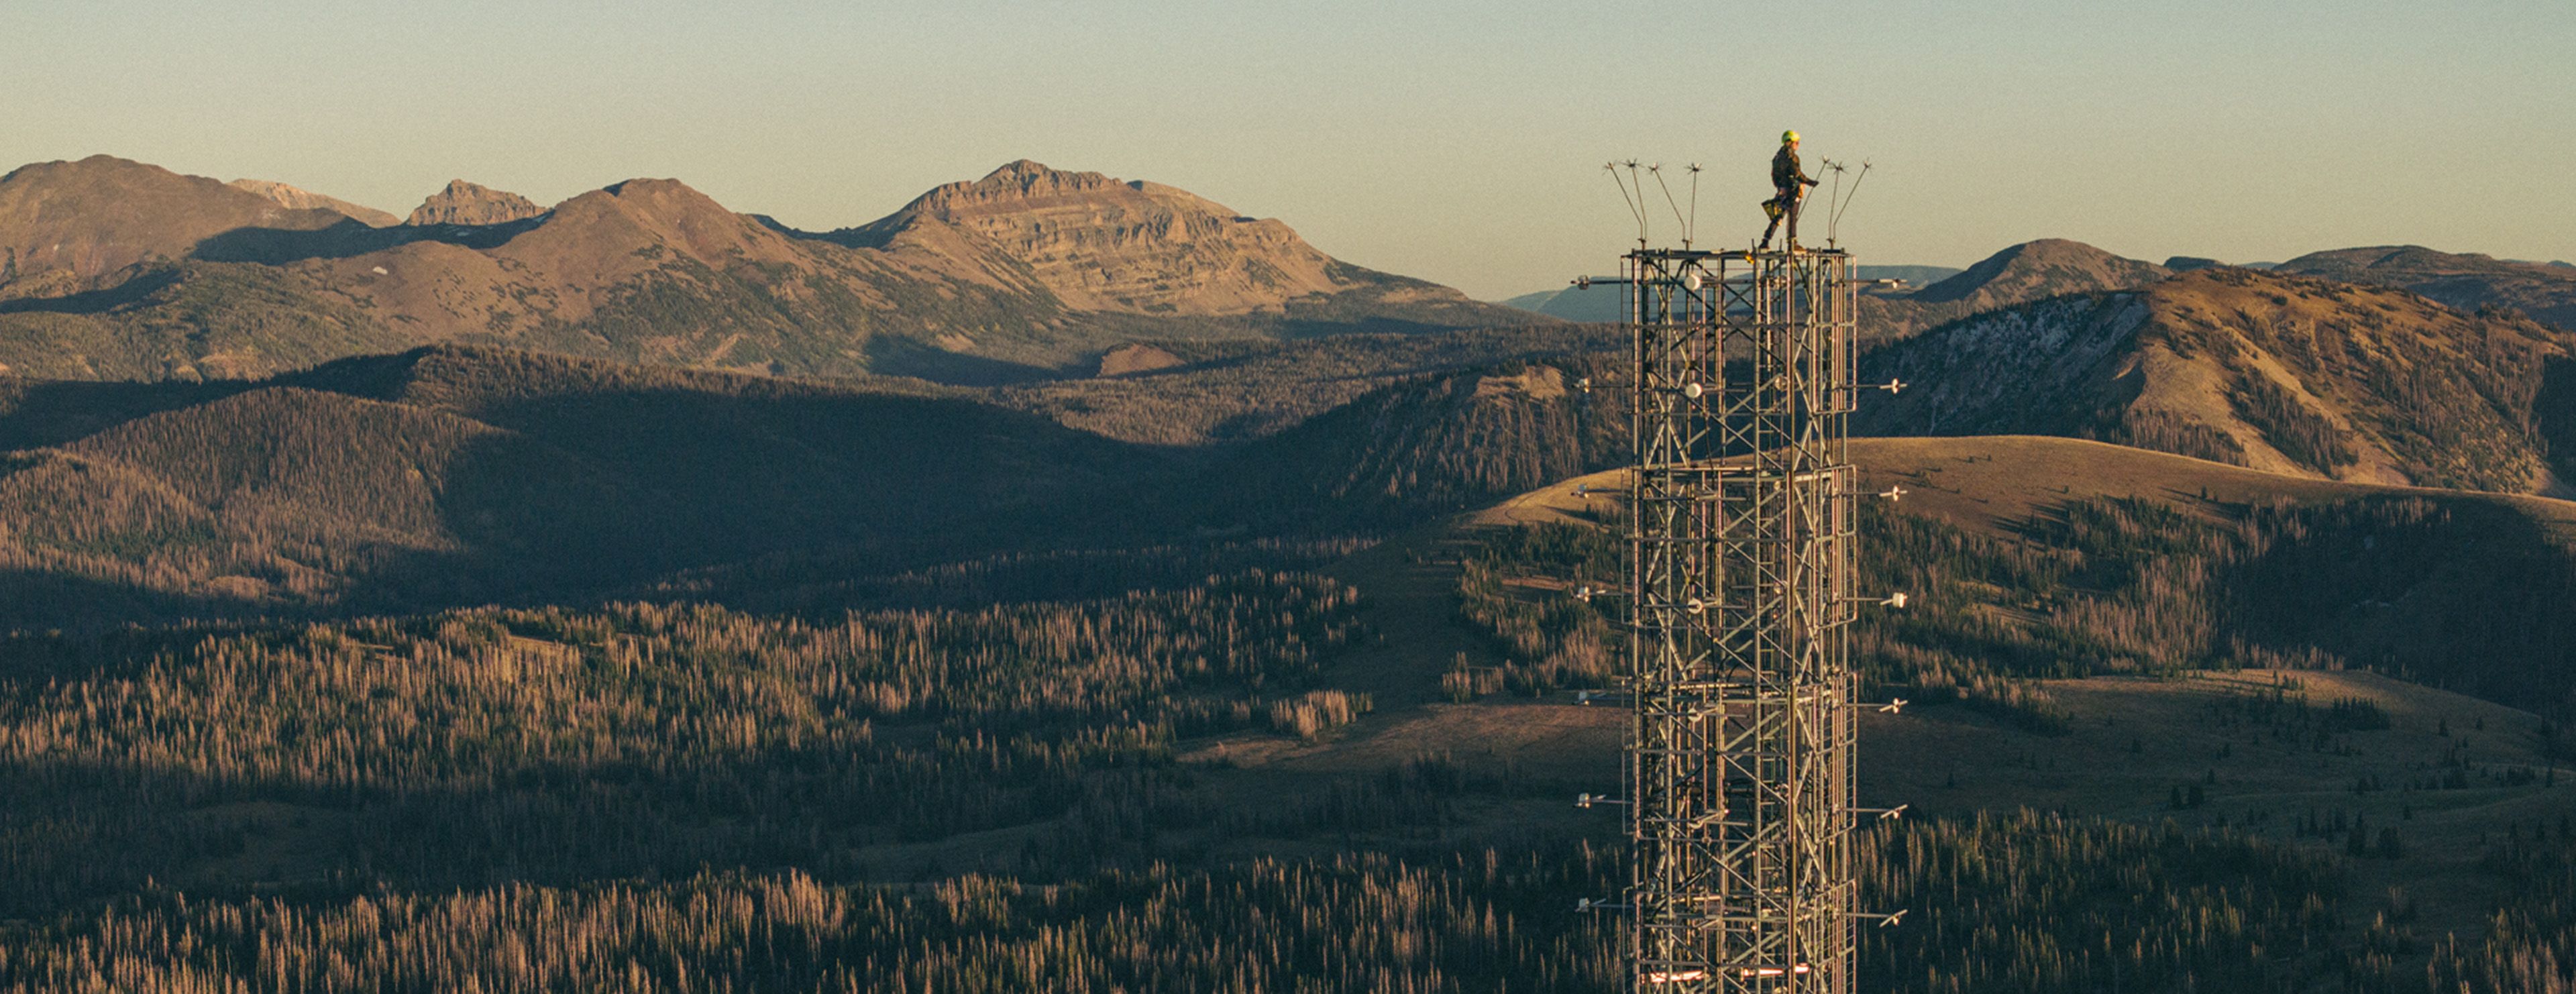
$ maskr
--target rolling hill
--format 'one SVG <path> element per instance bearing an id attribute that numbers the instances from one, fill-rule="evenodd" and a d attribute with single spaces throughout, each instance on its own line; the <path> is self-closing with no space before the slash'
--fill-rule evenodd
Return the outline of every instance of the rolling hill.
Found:
<path id="1" fill-rule="evenodd" d="M 2085 244 L 2061 239 L 2041 239 L 2005 248 L 1961 272 L 1906 294 L 1866 294 L 1859 299 L 1862 340 L 1866 345 L 1901 340 L 1950 321 L 1989 311 L 2060 296 L 2136 289 L 2171 275 L 2164 267 L 2120 257 Z"/>
<path id="2" fill-rule="evenodd" d="M 2506 261 L 2475 253 L 2451 254 L 2416 246 L 2387 246 L 2315 252 L 2280 264 L 2281 272 L 2390 286 L 2411 291 L 2472 314 L 2484 308 L 2511 308 L 2562 331 L 2576 332 L 2576 270 L 2563 263 L 2550 264 Z"/>
<path id="3" fill-rule="evenodd" d="M 0 392 L 0 502 L 0 585 L 10 589 L 5 627 L 406 609 L 441 603 L 589 598 L 644 588 L 691 568 L 807 558 L 874 561 L 881 567 L 1088 534 L 1121 535 L 1111 512 L 1165 470 L 1163 456 L 923 387 L 873 390 L 594 362 L 516 351 L 449 346 L 335 362 L 285 379 L 227 384 L 13 383 Z"/>
<path id="4" fill-rule="evenodd" d="M 154 166 L 101 156 L 76 161 L 29 164 L 0 177 L 0 301 L 59 297 L 116 286 L 137 277 L 137 266 L 187 257 L 206 239 L 247 228 L 312 233 L 350 222 L 348 216 L 323 208 L 291 208 L 268 196 L 207 178 L 179 175 Z"/>
<path id="5" fill-rule="evenodd" d="M 547 207 L 459 181 L 427 200 L 405 225 L 373 228 L 332 210 L 290 210 L 268 195 L 106 157 L 25 167 L 0 180 L 0 371 L 51 378 L 249 377 L 440 341 L 476 342 L 603 358 L 765 373 L 843 375 L 875 371 L 983 384 L 1089 373 L 1108 349 L 1139 339 L 1270 339 L 1363 330 L 1402 331 L 1531 323 L 1526 313 L 1473 302 L 1443 287 L 1345 265 L 1313 249 L 1277 221 L 1254 221 L 1172 188 L 1014 162 L 980 181 L 942 186 L 878 223 L 826 236 L 735 213 L 677 181 L 639 178 Z"/>
<path id="6" fill-rule="evenodd" d="M 2519 492 L 2552 491 L 2576 446 L 2561 370 L 2571 351 L 2567 335 L 2517 317 L 2465 315 L 2407 292 L 2231 268 L 2195 271 L 2138 290 L 2057 298 L 1966 318 L 1868 358 L 1864 380 L 1904 379 L 1910 388 L 1889 402 L 1866 406 L 1858 430 L 1881 435 L 2039 433 L 2098 438 L 2287 473 L 2355 480 Z"/>

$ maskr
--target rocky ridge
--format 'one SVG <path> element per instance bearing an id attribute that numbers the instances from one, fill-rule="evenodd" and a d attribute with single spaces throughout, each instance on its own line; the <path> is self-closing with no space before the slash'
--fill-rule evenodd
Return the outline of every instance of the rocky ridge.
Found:
<path id="1" fill-rule="evenodd" d="M 415 226 L 440 225 L 488 225 L 508 223 L 542 215 L 547 210 L 519 194 L 489 188 L 456 178 L 412 211 L 404 223 Z"/>

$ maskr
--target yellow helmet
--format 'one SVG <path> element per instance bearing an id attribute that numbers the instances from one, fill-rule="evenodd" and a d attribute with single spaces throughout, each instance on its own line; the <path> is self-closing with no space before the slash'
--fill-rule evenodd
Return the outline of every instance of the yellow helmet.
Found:
<path id="1" fill-rule="evenodd" d="M 1794 143 L 1800 141 L 1800 135 L 1794 130 L 1788 130 L 1783 133 L 1781 141 L 1784 144 Z"/>

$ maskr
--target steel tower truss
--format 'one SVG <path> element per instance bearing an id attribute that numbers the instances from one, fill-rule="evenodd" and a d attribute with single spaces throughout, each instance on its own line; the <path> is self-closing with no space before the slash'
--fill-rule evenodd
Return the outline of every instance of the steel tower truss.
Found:
<path id="1" fill-rule="evenodd" d="M 1642 248 L 1625 256 L 1626 316 L 1634 331 L 1632 604 L 1629 685 L 1635 707 L 1626 758 L 1634 865 L 1626 904 L 1632 916 L 1629 956 L 1634 992 L 1852 992 L 1856 937 L 1853 768 L 1855 681 L 1850 669 L 1848 626 L 1856 614 L 1852 565 L 1856 476 L 1847 456 L 1847 423 L 1857 392 L 1852 360 L 1855 303 L 1849 256 L 1837 250 L 1707 252 Z"/>

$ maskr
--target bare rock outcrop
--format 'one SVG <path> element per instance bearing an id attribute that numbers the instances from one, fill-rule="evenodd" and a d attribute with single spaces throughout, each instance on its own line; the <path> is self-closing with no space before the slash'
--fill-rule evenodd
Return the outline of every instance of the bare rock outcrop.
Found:
<path id="1" fill-rule="evenodd" d="M 522 196 L 457 179 L 428 198 L 410 214 L 405 223 L 415 226 L 440 225 L 486 225 L 506 223 L 542 215 L 547 210 Z"/>
<path id="2" fill-rule="evenodd" d="M 232 181 L 227 186 L 264 197 L 288 208 L 302 210 L 327 210 L 334 211 L 373 227 L 388 227 L 402 224 L 402 218 L 388 212 L 360 205 L 279 182 L 244 178 Z"/>

